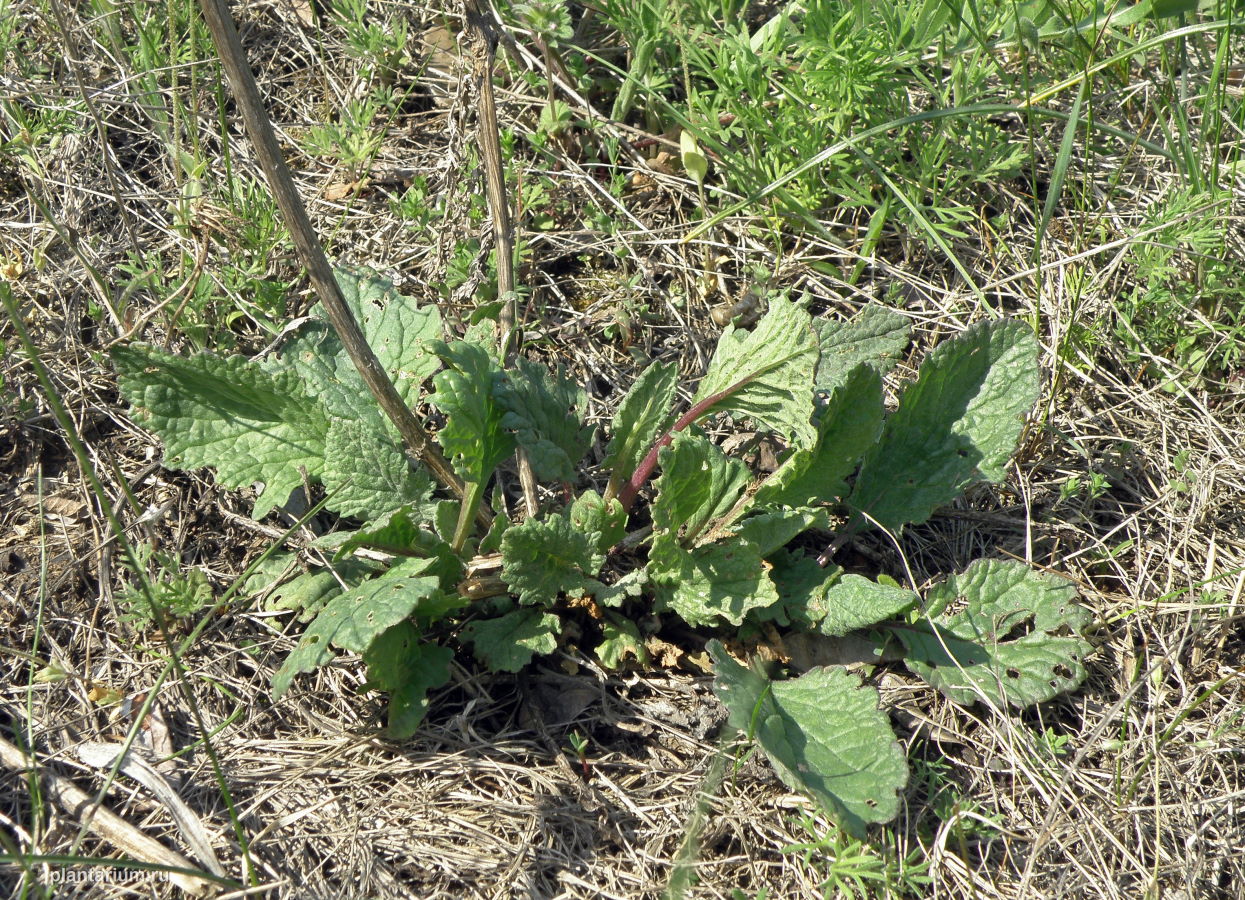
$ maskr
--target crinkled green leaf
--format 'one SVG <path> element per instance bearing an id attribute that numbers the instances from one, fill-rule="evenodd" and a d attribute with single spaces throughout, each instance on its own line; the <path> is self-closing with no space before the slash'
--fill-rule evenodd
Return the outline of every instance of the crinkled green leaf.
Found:
<path id="1" fill-rule="evenodd" d="M 784 546 L 798 535 L 812 528 L 824 529 L 828 527 L 829 517 L 825 511 L 805 508 L 768 511 L 752 516 L 735 526 L 736 533 L 756 546 L 764 558 Z"/>
<path id="2" fill-rule="evenodd" d="M 607 502 L 592 490 L 586 490 L 575 499 L 567 514 L 570 522 L 577 530 L 587 533 L 596 534 L 595 547 L 599 552 L 604 554 L 624 537 L 627 516 L 620 502 L 615 498 Z"/>
<path id="3" fill-rule="evenodd" d="M 862 684 L 859 677 L 838 667 L 813 670 L 796 679 L 776 681 L 736 663 L 716 640 L 707 644 L 716 668 L 715 690 L 728 710 L 730 724 L 756 741 L 787 785 L 810 796 L 847 831 L 861 837 L 867 824 L 890 821 L 899 811 L 898 795 L 907 783 L 907 762 L 884 713 L 879 710 L 877 690 Z"/>
<path id="4" fill-rule="evenodd" d="M 1016 321 L 985 322 L 938 346 L 921 367 L 917 381 L 906 389 L 895 413 L 886 420 L 880 440 L 865 457 L 849 503 L 888 529 L 925 521 L 935 509 L 958 496 L 968 484 L 978 481 L 1000 481 L 1038 393 L 1037 342 L 1030 327 Z"/>
<path id="5" fill-rule="evenodd" d="M 881 375 L 892 369 L 910 342 L 910 324 L 904 316 L 884 306 L 870 304 L 861 309 L 856 316 L 846 322 L 828 319 L 813 319 L 813 326 L 817 333 L 821 354 L 816 373 L 815 384 L 817 392 L 829 393 L 839 386 L 858 365 L 867 364 Z"/>
<path id="6" fill-rule="evenodd" d="M 363 654 L 377 636 L 414 613 L 418 607 L 439 593 L 439 579 L 418 574 L 431 561 L 416 561 L 421 565 L 397 567 L 333 598 L 307 629 L 296 647 L 288 656 L 273 678 L 273 697 L 278 700 L 285 692 L 296 674 L 311 671 L 327 662 L 333 655 L 331 646 Z"/>
<path id="7" fill-rule="evenodd" d="M 185 359 L 148 346 L 134 344 L 112 348 L 112 357 L 118 371 L 120 392 L 132 403 L 136 419 L 156 433 L 165 444 L 165 466 L 178 469 L 216 468 L 218 483 L 236 489 L 260 480 L 265 487 L 258 493 L 253 514 L 257 519 L 287 500 L 294 489 L 302 485 L 301 466 L 311 478 L 318 478 L 322 470 L 329 421 L 321 405 L 305 395 L 301 381 L 293 372 L 266 373 L 258 364 L 239 356 L 224 358 L 204 353 Z"/>
<path id="8" fill-rule="evenodd" d="M 385 432 L 359 422 L 334 418 L 331 422 L 326 442 L 324 468 L 321 477 L 326 489 L 334 493 L 329 502 L 331 508 L 344 515 L 366 520 L 373 519 L 408 504 L 430 506 L 433 484 L 430 477 L 422 467 L 414 467 L 405 454 Z"/>
<path id="9" fill-rule="evenodd" d="M 810 376 L 815 370 L 819 353 L 809 314 L 796 302 L 780 297 L 774 297 L 766 314 L 751 332 L 730 325 L 723 331 L 714 355 L 693 399 L 693 406 L 724 392 L 729 392 L 705 410 L 706 414 L 713 412 L 729 412 L 745 415 L 783 436 L 794 446 L 811 447 L 818 437 L 811 421 L 813 410 L 813 393 Z"/>
<path id="10" fill-rule="evenodd" d="M 390 281 L 364 268 L 337 267 L 334 272 L 343 297 L 353 312 L 367 340 L 404 400 L 411 406 L 418 400 L 418 386 L 439 368 L 439 360 L 426 344 L 443 336 L 440 314 L 436 304 L 419 305 L 414 299 L 398 294 Z M 310 395 L 319 399 L 332 416 L 356 420 L 369 427 L 390 428 L 332 327 L 319 303 L 312 310 L 313 319 L 303 324 L 282 346 L 279 357 L 267 358 L 262 365 L 270 372 L 292 369 L 302 378 Z"/>
<path id="11" fill-rule="evenodd" d="M 453 652 L 448 648 L 424 642 L 421 633 L 410 620 L 403 620 L 376 638 L 363 656 L 369 670 L 367 688 L 388 691 L 390 695 L 387 713 L 388 734 L 391 738 L 402 739 L 413 735 L 425 716 L 428 707 L 427 692 L 448 682 Z"/>
<path id="12" fill-rule="evenodd" d="M 634 569 L 610 585 L 598 583 L 591 586 L 591 593 L 601 606 L 614 607 L 620 606 L 626 601 L 639 599 L 644 593 L 650 582 L 646 569 Z"/>
<path id="13" fill-rule="evenodd" d="M 603 639 L 596 649 L 597 656 L 604 667 L 611 670 L 619 667 L 627 656 L 631 656 L 642 665 L 648 662 L 648 653 L 640 636 L 638 627 L 633 621 L 608 612 L 602 626 Z"/>
<path id="14" fill-rule="evenodd" d="M 519 358 L 512 369 L 505 372 L 497 384 L 498 399 L 506 411 L 501 425 L 514 431 L 518 442 L 527 452 L 534 474 L 541 480 L 569 483 L 576 480 L 576 466 L 592 443 L 593 429 L 584 425 L 584 415 L 587 403 L 586 393 L 559 368 L 556 376 L 551 376 L 543 365 Z"/>
<path id="15" fill-rule="evenodd" d="M 782 625 L 794 625 L 804 628 L 814 628 L 826 614 L 825 594 L 842 574 L 842 569 L 836 566 L 822 567 L 814 558 L 802 553 L 780 550 L 767 556 L 767 561 L 771 564 L 770 577 L 778 590 L 779 602 L 773 606 L 753 611 L 751 617 L 756 621 L 775 621 Z"/>
<path id="16" fill-rule="evenodd" d="M 545 655 L 556 651 L 560 622 L 556 615 L 531 608 L 515 610 L 498 618 L 470 622 L 463 630 L 463 637 L 473 644 L 475 654 L 492 672 L 516 672 L 529 663 L 535 654 Z"/>
<path id="17" fill-rule="evenodd" d="M 414 507 L 404 506 L 370 523 L 363 528 L 348 535 L 335 551 L 338 559 L 360 548 L 365 548 L 396 556 L 435 559 L 436 563 L 426 571 L 441 578 L 442 587 L 447 589 L 462 578 L 463 564 L 449 544 L 432 531 L 421 526 L 423 518 Z"/>
<path id="18" fill-rule="evenodd" d="M 826 611 L 818 623 L 818 631 L 828 636 L 840 636 L 854 630 L 866 628 L 896 616 L 914 606 L 920 599 L 916 593 L 897 586 L 880 583 L 858 575 L 848 574 L 836 580 L 824 593 L 821 599 Z"/>
<path id="19" fill-rule="evenodd" d="M 437 439 L 460 477 L 469 482 L 479 484 L 490 476 L 494 468 L 514 451 L 515 439 L 501 426 L 505 410 L 496 400 L 493 389 L 494 379 L 501 371 L 485 349 L 477 345 L 460 341 L 450 345 L 434 341 L 430 345 L 449 367 L 436 374 L 434 381 L 436 391 L 430 398 L 431 402 L 449 418 Z"/>
<path id="20" fill-rule="evenodd" d="M 595 534 L 579 531 L 563 516 L 555 515 L 545 519 L 529 519 L 508 529 L 502 539 L 503 579 L 513 592 L 518 593 L 521 603 L 551 606 L 561 591 L 587 591 L 605 558 L 595 549 Z"/>
<path id="21" fill-rule="evenodd" d="M 385 418 L 331 326 L 321 319 L 311 319 L 300 326 L 281 346 L 277 355 L 270 355 L 258 363 L 268 373 L 293 372 L 301 379 L 305 393 L 319 401 L 330 417 L 357 420 L 360 424 L 380 429 L 387 427 Z"/>
<path id="22" fill-rule="evenodd" d="M 749 470 L 742 462 L 728 458 L 719 448 L 703 437 L 689 432 L 681 432 L 675 436 L 671 444 L 661 450 L 659 457 L 662 473 L 657 482 L 657 496 L 652 506 L 655 545 L 665 540 L 691 544 L 713 520 L 729 512 L 750 480 Z"/>
<path id="23" fill-rule="evenodd" d="M 771 505 L 799 506 L 831 502 L 847 493 L 847 476 L 855 470 L 863 455 L 877 440 L 881 430 L 884 410 L 881 379 L 877 372 L 861 364 L 833 388 L 818 422 L 818 441 L 812 449 L 794 449 L 774 473 L 767 478 L 753 497 L 753 505 L 759 508 Z"/>
<path id="24" fill-rule="evenodd" d="M 1093 647 L 1082 634 L 1091 621 L 1090 612 L 1076 602 L 1075 586 L 1065 579 L 1037 573 L 1023 563 L 1007 560 L 986 560 L 973 563 L 963 574 L 951 577 L 928 592 L 927 601 L 934 621 L 896 629 L 908 652 L 907 668 L 957 702 L 969 705 L 983 696 L 996 705 L 1027 706 L 1046 701 L 1081 684 L 1087 675 L 1084 659 Z M 963 604 L 957 612 L 944 612 L 951 604 Z"/>
<path id="25" fill-rule="evenodd" d="M 420 385 L 439 368 L 439 362 L 428 343 L 442 338 L 442 325 L 439 310 L 435 303 L 420 305 L 413 299 L 399 294 L 389 280 L 366 268 L 338 266 L 334 273 L 344 299 L 353 312 L 368 343 L 393 382 L 403 400 L 411 407 L 418 401 Z M 314 311 L 327 319 L 318 304 Z"/>
<path id="26" fill-rule="evenodd" d="M 329 567 L 316 567 L 308 571 L 302 571 L 296 554 L 273 554 L 247 581 L 243 589 L 247 597 L 267 593 L 262 606 L 267 611 L 293 610 L 298 612 L 298 620 L 305 623 L 310 621 L 323 610 L 330 600 L 382 569 L 381 563 L 367 559 L 347 558 L 335 561 Z"/>
<path id="27" fill-rule="evenodd" d="M 670 429 L 676 418 L 673 411 L 676 397 L 678 370 L 677 363 L 654 363 L 645 369 L 622 400 L 610 428 L 611 436 L 602 465 L 610 472 L 611 495 L 632 476 L 640 462 L 660 436 Z"/>
<path id="28" fill-rule="evenodd" d="M 730 537 L 689 550 L 671 542 L 654 543 L 647 568 L 655 587 L 658 602 L 677 613 L 690 625 L 720 624 L 721 619 L 739 626 L 750 610 L 771 606 L 779 600 L 776 588 L 767 575 L 761 554 L 755 544 L 740 537 Z"/>

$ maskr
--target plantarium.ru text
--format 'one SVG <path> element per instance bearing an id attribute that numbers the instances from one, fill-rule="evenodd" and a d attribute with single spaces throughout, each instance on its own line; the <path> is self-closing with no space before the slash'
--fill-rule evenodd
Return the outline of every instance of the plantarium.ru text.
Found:
<path id="1" fill-rule="evenodd" d="M 906 320 L 880 307 L 867 307 L 848 323 L 813 318 L 797 302 L 777 296 L 752 332 L 727 326 L 686 413 L 677 412 L 677 370 L 671 363 L 649 365 L 622 400 L 610 429 L 604 463 L 610 474 L 602 493 L 575 489 L 594 434 L 583 422 L 585 393 L 565 375 L 523 360 L 506 370 L 487 341 L 445 340 L 437 308 L 419 307 L 372 273 L 341 268 L 337 279 L 366 335 L 405 401 L 413 408 L 431 378 L 429 401 L 446 419 L 436 438 L 464 486 L 464 500 L 439 499 L 432 477 L 407 455 L 332 331 L 315 313 L 277 352 L 259 361 L 201 353 L 188 359 L 137 343 L 112 351 L 121 386 L 137 417 L 165 442 L 167 465 L 185 470 L 210 465 L 229 488 L 262 482 L 253 514 L 263 517 L 306 481 L 324 486 L 328 507 L 359 526 L 318 539 L 332 561 L 279 584 L 293 558 L 276 553 L 252 580 L 272 604 L 298 609 L 308 628 L 273 680 L 278 698 L 298 675 L 330 662 L 336 649 L 360 653 L 368 667 L 368 687 L 389 693 L 388 728 L 395 738 L 412 734 L 425 714 L 428 692 L 447 681 L 453 652 L 467 648 L 490 670 L 512 672 L 556 648 L 569 618 L 590 638 L 603 665 L 616 668 L 626 656 L 647 662 L 640 620 L 674 616 L 706 631 L 718 689 L 732 725 L 755 740 L 787 783 L 810 796 L 853 833 L 894 816 L 909 772 L 875 689 L 857 672 L 831 665 L 786 678 L 737 661 L 723 643 L 777 627 L 830 640 L 856 632 L 895 647 L 909 670 L 958 703 L 1026 706 L 1047 700 L 1084 680 L 1089 613 L 1077 605 L 1071 584 L 1012 561 L 982 560 L 920 594 L 888 579 L 849 574 L 829 562 L 834 550 L 861 529 L 920 523 L 975 481 L 1000 481 L 1038 392 L 1037 344 L 1029 328 L 1011 320 L 983 323 L 933 349 L 889 416 L 884 403 L 882 377 L 909 343 Z M 515 524 L 499 514 L 485 534 L 469 531 L 495 472 L 521 447 L 538 479 L 558 486 L 566 504 Z M 775 470 L 763 477 L 709 439 L 700 426 L 723 415 L 785 446 Z M 485 556 L 500 557 L 500 588 L 480 591 L 467 566 Z M 833 525 L 838 536 L 820 558 L 803 550 Z M 629 523 L 651 521 L 646 558 L 634 549 L 642 533 Z"/>

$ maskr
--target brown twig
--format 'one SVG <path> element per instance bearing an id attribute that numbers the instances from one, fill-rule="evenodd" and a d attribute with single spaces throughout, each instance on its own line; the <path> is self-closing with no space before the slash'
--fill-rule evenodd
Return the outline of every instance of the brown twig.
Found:
<path id="1" fill-rule="evenodd" d="M 268 182 L 290 232 L 300 258 L 336 332 L 373 396 L 397 428 L 412 455 L 426 464 L 440 482 L 462 498 L 465 486 L 399 395 L 393 383 L 369 345 L 343 297 L 287 167 L 235 27 L 224 0 L 201 0 L 201 5 L 244 122 Z M 491 524 L 491 513 L 482 506 L 477 513 L 477 520 L 483 528 Z"/>
<path id="2" fill-rule="evenodd" d="M 492 19 L 485 11 L 484 0 L 467 0 L 465 8 L 467 25 L 477 45 L 474 75 L 477 79 L 480 98 L 478 136 L 493 227 L 497 271 L 498 293 L 503 303 L 499 317 L 499 354 L 505 367 L 510 368 L 522 342 L 522 334 L 517 322 L 517 299 L 514 270 L 514 232 L 506 192 L 492 75 L 498 41 Z M 534 516 L 538 510 L 537 484 L 529 458 L 521 446 L 516 453 L 527 516 Z"/>

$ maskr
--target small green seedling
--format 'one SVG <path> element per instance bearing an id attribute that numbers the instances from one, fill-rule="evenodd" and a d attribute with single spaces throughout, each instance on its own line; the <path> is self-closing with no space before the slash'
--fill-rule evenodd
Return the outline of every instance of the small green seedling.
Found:
<path id="1" fill-rule="evenodd" d="M 258 360 L 201 353 L 187 359 L 138 343 L 113 349 L 121 389 L 140 420 L 164 440 L 166 466 L 184 469 L 214 466 L 221 485 L 237 488 L 259 484 L 253 515 L 262 518 L 307 481 L 324 486 L 344 529 L 320 541 L 333 560 L 278 585 L 268 602 L 302 610 L 310 624 L 274 678 L 274 696 L 280 697 L 299 675 L 331 662 L 339 649 L 360 654 L 368 668 L 368 687 L 388 693 L 390 734 L 411 735 L 425 715 L 429 691 L 447 682 L 451 657 L 467 648 L 490 671 L 514 672 L 557 648 L 572 617 L 607 666 L 648 658 L 640 623 L 673 618 L 704 630 L 730 724 L 757 742 L 786 783 L 810 796 L 853 835 L 896 816 L 909 769 L 875 690 L 857 671 L 827 665 L 790 678 L 736 661 L 718 638 L 748 637 L 776 627 L 829 640 L 849 634 L 880 635 L 902 649 L 907 669 L 956 702 L 1024 707 L 1077 687 L 1085 677 L 1087 611 L 1077 604 L 1072 584 L 1010 560 L 981 560 L 923 592 L 846 572 L 805 548 L 834 529 L 840 538 L 877 525 L 893 532 L 927 518 L 974 482 L 1001 480 L 1038 393 L 1037 342 L 1029 327 L 1013 321 L 984 322 L 933 349 L 888 415 L 881 380 L 909 342 L 904 318 L 872 306 L 847 323 L 813 318 L 798 302 L 777 296 L 752 332 L 728 325 L 686 411 L 678 411 L 676 365 L 655 362 L 640 374 L 613 418 L 603 464 L 610 477 L 601 494 L 585 485 L 584 462 L 595 435 L 584 423 L 585 392 L 565 374 L 524 360 L 503 370 L 491 346 L 468 339 L 445 341 L 438 308 L 418 305 L 369 272 L 340 269 L 338 281 L 378 358 L 411 408 L 426 401 L 446 416 L 436 440 L 466 487 L 464 500 L 440 498 L 424 468 L 410 460 L 318 310 L 274 355 Z M 494 475 L 521 446 L 536 476 L 566 502 L 516 524 L 499 515 L 487 534 L 469 531 Z M 768 476 L 726 453 L 701 426 L 726 417 L 786 447 Z M 467 563 L 499 553 L 502 590 L 480 592 Z M 652 531 L 637 565 L 637 519 L 643 505 Z M 278 568 L 254 586 L 270 589 Z"/>

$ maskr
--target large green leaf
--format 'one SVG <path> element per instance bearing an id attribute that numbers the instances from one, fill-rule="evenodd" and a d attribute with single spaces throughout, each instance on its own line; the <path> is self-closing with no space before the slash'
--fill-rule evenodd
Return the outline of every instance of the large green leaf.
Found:
<path id="1" fill-rule="evenodd" d="M 236 489 L 257 481 L 265 483 L 255 500 L 254 516 L 261 517 L 288 499 L 291 492 L 302 484 L 301 466 L 311 478 L 318 478 L 322 470 L 329 420 L 320 404 L 305 395 L 301 380 L 292 372 L 267 373 L 257 364 L 240 356 L 224 358 L 205 353 L 185 359 L 142 344 L 114 347 L 111 355 L 119 374 L 119 389 L 133 406 L 136 419 L 156 433 L 165 444 L 165 466 L 178 469 L 215 468 L 220 484 Z"/>
<path id="2" fill-rule="evenodd" d="M 798 535 L 812 528 L 825 529 L 830 524 L 826 511 L 806 508 L 771 510 L 752 516 L 734 526 L 735 533 L 755 545 L 762 556 L 767 557 L 785 545 Z"/>
<path id="3" fill-rule="evenodd" d="M 768 311 L 752 332 L 729 326 L 723 331 L 714 355 L 693 399 L 693 407 L 720 394 L 724 395 L 705 409 L 704 413 L 729 412 L 745 415 L 781 435 L 797 447 L 811 447 L 818 437 L 812 423 L 813 393 L 810 377 L 817 365 L 819 350 L 809 314 L 796 302 L 775 296 Z"/>
<path id="4" fill-rule="evenodd" d="M 668 540 L 690 545 L 714 519 L 721 517 L 731 510 L 749 481 L 750 473 L 742 462 L 729 458 L 715 445 L 702 436 L 688 432 L 680 432 L 658 456 L 663 473 L 657 482 L 657 496 L 652 506 L 655 545 Z"/>
<path id="5" fill-rule="evenodd" d="M 512 591 L 518 594 L 521 603 L 551 606 L 561 591 L 585 591 L 595 584 L 594 577 L 604 561 L 604 556 L 596 550 L 597 534 L 576 529 L 563 515 L 554 515 L 544 519 L 529 519 L 508 529 L 502 539 L 503 578 Z"/>
<path id="6" fill-rule="evenodd" d="M 326 489 L 334 493 L 329 502 L 331 508 L 343 514 L 365 520 L 373 519 L 408 504 L 430 506 L 433 484 L 425 469 L 414 467 L 403 451 L 385 432 L 360 422 L 333 418 L 326 441 L 324 467 L 321 477 Z"/>
<path id="7" fill-rule="evenodd" d="M 896 412 L 886 420 L 880 441 L 866 454 L 849 503 L 888 529 L 925 521 L 935 509 L 958 496 L 968 484 L 978 481 L 1000 481 L 1038 393 L 1037 342 L 1029 326 L 1012 321 L 983 323 L 938 346 L 923 364 L 917 381 L 905 390 Z"/>
<path id="8" fill-rule="evenodd" d="M 881 583 L 858 575 L 847 574 L 836 580 L 825 592 L 821 599 L 825 612 L 818 623 L 818 631 L 827 636 L 840 636 L 854 630 L 865 628 L 894 617 L 911 608 L 920 600 L 915 592 L 894 585 Z"/>
<path id="9" fill-rule="evenodd" d="M 955 701 L 968 705 L 983 697 L 997 705 L 1030 706 L 1077 687 L 1086 677 L 1085 657 L 1093 647 L 1082 635 L 1092 616 L 1077 603 L 1074 585 L 1065 579 L 1037 573 L 1023 563 L 1007 560 L 986 560 L 973 563 L 963 574 L 949 578 L 929 591 L 926 598 L 932 620 L 896 630 L 908 652 L 907 667 Z M 954 613 L 945 612 L 953 604 L 964 606 Z"/>
<path id="10" fill-rule="evenodd" d="M 535 475 L 541 480 L 568 483 L 576 481 L 576 466 L 583 457 L 592 441 L 593 429 L 583 424 L 587 400 L 586 393 L 559 368 L 556 376 L 550 376 L 544 366 L 519 358 L 512 369 L 504 373 L 497 383 L 497 398 L 506 411 L 501 425 L 514 431 L 519 444 L 526 450 Z"/>
<path id="11" fill-rule="evenodd" d="M 653 582 L 659 603 L 679 614 L 689 625 L 721 624 L 721 619 L 739 626 L 750 610 L 771 606 L 779 601 L 777 590 L 768 576 L 757 545 L 741 537 L 728 537 L 721 540 L 688 550 L 672 542 L 655 543 L 651 551 L 647 570 Z"/>
<path id="12" fill-rule="evenodd" d="M 308 629 L 273 678 L 273 697 L 278 700 L 285 692 L 296 674 L 311 671 L 332 659 L 332 647 L 363 654 L 379 635 L 414 613 L 422 604 L 435 603 L 439 590 L 439 579 L 420 574 L 432 561 L 419 560 L 406 564 L 338 595 L 330 601 Z"/>
<path id="13" fill-rule="evenodd" d="M 403 739 L 415 733 L 428 708 L 427 691 L 444 685 L 449 679 L 453 652 L 448 648 L 424 642 L 418 628 L 408 619 L 398 623 L 375 639 L 363 656 L 369 670 L 366 688 L 383 690 L 390 693 L 387 715 L 388 733 L 391 738 Z"/>
<path id="14" fill-rule="evenodd" d="M 437 560 L 427 571 L 440 577 L 443 588 L 450 589 L 462 576 L 463 564 L 451 546 L 430 529 L 420 526 L 427 519 L 416 507 L 404 506 L 372 521 L 363 528 L 348 535 L 335 551 L 335 558 L 340 559 L 359 548 L 366 548 L 395 556 Z"/>
<path id="15" fill-rule="evenodd" d="M 831 502 L 847 492 L 846 479 L 855 469 L 864 454 L 876 441 L 881 430 L 884 411 L 881 378 L 875 370 L 865 365 L 860 365 L 833 388 L 818 420 L 818 442 L 810 449 L 795 449 L 758 489 L 752 500 L 753 506 L 784 505 L 798 506 Z"/>
<path id="16" fill-rule="evenodd" d="M 418 305 L 415 300 L 397 293 L 390 281 L 364 268 L 337 267 L 334 274 L 347 304 L 381 364 L 408 405 L 417 402 L 419 385 L 439 368 L 440 362 L 427 343 L 442 337 L 442 324 L 436 304 Z M 278 356 L 264 360 L 263 365 L 270 372 L 292 369 L 304 380 L 308 393 L 321 401 L 331 415 L 379 427 L 389 427 L 337 335 L 328 323 L 323 307 L 318 303 L 312 310 L 313 319 L 305 323 L 286 341 Z"/>
<path id="17" fill-rule="evenodd" d="M 516 672 L 529 663 L 534 655 L 552 653 L 557 647 L 557 635 L 560 629 L 560 621 L 556 615 L 531 608 L 515 610 L 497 618 L 471 622 L 463 630 L 463 638 L 473 644 L 475 655 L 493 672 Z"/>
<path id="18" fill-rule="evenodd" d="M 854 318 L 846 322 L 828 319 L 813 319 L 813 325 L 817 333 L 821 354 L 816 373 L 815 384 L 817 392 L 828 393 L 838 387 L 858 365 L 867 364 L 880 374 L 884 374 L 892 368 L 909 343 L 910 326 L 906 317 L 886 307 L 872 304 L 864 307 Z"/>
<path id="19" fill-rule="evenodd" d="M 595 546 L 599 553 L 605 554 L 624 537 L 627 515 L 617 498 L 606 501 L 592 490 L 585 490 L 576 498 L 566 514 L 572 526 L 582 532 L 596 535 Z"/>
<path id="20" fill-rule="evenodd" d="M 610 472 L 610 490 L 606 493 L 612 497 L 632 475 L 647 452 L 675 421 L 673 410 L 676 397 L 678 370 L 677 363 L 653 363 L 642 373 L 622 400 L 610 428 L 611 436 L 602 465 Z"/>
<path id="21" fill-rule="evenodd" d="M 810 796 L 849 832 L 860 837 L 868 823 L 888 822 L 899 812 L 898 792 L 907 784 L 907 763 L 886 716 L 878 708 L 878 695 L 875 689 L 862 685 L 859 677 L 837 667 L 813 670 L 794 680 L 775 681 L 734 661 L 716 640 L 707 644 L 716 668 L 715 690 L 727 708 L 731 725 L 756 741 L 787 785 Z"/>
<path id="22" fill-rule="evenodd" d="M 480 484 L 490 476 L 494 468 L 514 451 L 515 439 L 501 426 L 505 410 L 496 399 L 493 386 L 500 369 L 484 348 L 478 345 L 460 341 L 450 345 L 435 341 L 430 346 L 450 367 L 436 374 L 434 381 L 436 390 L 429 400 L 448 417 L 447 425 L 437 434 L 441 446 L 464 481 Z"/>
<path id="23" fill-rule="evenodd" d="M 404 401 L 412 407 L 418 400 L 420 385 L 439 368 L 439 362 L 429 343 L 442 337 L 442 324 L 438 308 L 433 302 L 420 306 L 411 298 L 399 294 L 389 280 L 366 268 L 338 266 L 333 272 L 347 304 L 352 310 L 369 345 L 392 380 Z M 318 304 L 314 311 L 327 318 Z"/>

